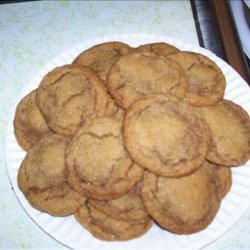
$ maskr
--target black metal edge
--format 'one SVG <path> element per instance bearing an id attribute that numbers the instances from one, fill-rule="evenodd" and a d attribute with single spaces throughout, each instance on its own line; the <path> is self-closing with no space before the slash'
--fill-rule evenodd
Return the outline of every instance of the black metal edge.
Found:
<path id="1" fill-rule="evenodd" d="M 226 54 L 223 45 L 221 36 L 219 32 L 218 24 L 217 24 L 215 16 L 211 8 L 209 1 L 194 0 L 190 0 L 192 10 L 195 23 L 199 41 L 200 46 L 205 48 L 211 51 L 224 60 L 227 61 Z"/>
<path id="2" fill-rule="evenodd" d="M 30 2 L 34 2 L 39 0 L 15 0 L 9 1 L 11 0 L 7 0 L 5 1 L 0 1 L 0 4 L 8 4 L 19 3 Z"/>

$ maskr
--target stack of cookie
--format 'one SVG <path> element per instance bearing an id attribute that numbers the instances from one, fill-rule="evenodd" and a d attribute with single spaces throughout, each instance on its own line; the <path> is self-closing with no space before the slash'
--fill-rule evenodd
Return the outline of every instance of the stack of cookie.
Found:
<path id="1" fill-rule="evenodd" d="M 54 216 L 65 216 L 74 214 L 78 222 L 96 237 L 105 240 L 127 240 L 141 236 L 149 230 L 153 221 L 166 230 L 179 234 L 187 234 L 197 232 L 207 227 L 215 217 L 221 202 L 231 187 L 231 167 L 241 166 L 248 161 L 250 154 L 250 120 L 246 111 L 238 105 L 223 98 L 226 84 L 224 75 L 215 63 L 203 55 L 191 52 L 181 51 L 167 43 L 146 44 L 135 48 L 120 42 L 108 42 L 93 47 L 81 53 L 71 64 L 55 68 L 43 78 L 38 88 L 23 98 L 17 107 L 14 122 L 14 131 L 19 144 L 27 153 L 20 167 L 18 175 L 18 186 L 33 207 Z"/>

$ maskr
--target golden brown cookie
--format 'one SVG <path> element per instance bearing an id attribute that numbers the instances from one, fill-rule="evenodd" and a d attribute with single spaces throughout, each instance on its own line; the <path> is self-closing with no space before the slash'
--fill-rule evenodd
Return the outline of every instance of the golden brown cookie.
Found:
<path id="1" fill-rule="evenodd" d="M 89 202 L 85 202 L 85 204 L 81 206 L 75 214 L 76 218 L 82 226 L 86 228 L 93 236 L 99 239 L 109 241 L 123 241 L 133 239 L 143 235 L 149 230 L 152 225 L 152 221 L 148 216 L 146 219 L 139 221 L 124 221 L 115 219 L 102 212 L 93 206 Z"/>
<path id="2" fill-rule="evenodd" d="M 232 173 L 231 168 L 227 167 L 219 166 L 220 165 L 211 164 L 211 167 L 213 167 L 215 172 L 215 174 L 218 180 L 217 188 L 218 190 L 218 194 L 221 200 L 222 199 L 227 195 L 227 194 L 230 190 L 232 183 Z"/>
<path id="3" fill-rule="evenodd" d="M 64 175 L 65 163 L 64 155 L 66 150 L 67 140 L 63 136 L 51 133 L 51 134 L 45 136 L 30 149 L 22 163 L 18 173 L 18 186 L 32 206 L 41 211 L 58 216 L 65 216 L 74 213 L 76 210 L 86 199 L 70 188 Z"/>
<path id="4" fill-rule="evenodd" d="M 122 122 L 114 118 L 96 118 L 88 121 L 77 133 L 68 146 L 66 157 L 66 173 L 70 185 L 76 190 L 83 195 L 90 198 L 104 200 L 109 200 L 120 196 L 125 193 L 129 192 L 139 182 L 143 175 L 144 170 L 132 161 L 124 147 L 121 130 L 122 128 Z"/>
<path id="5" fill-rule="evenodd" d="M 149 213 L 160 226 L 172 232 L 180 234 L 188 234 L 200 231 L 205 228 L 211 223 L 219 208 L 220 202 L 217 191 L 217 180 L 212 169 L 205 163 L 197 170 L 190 175 L 177 178 L 167 178 L 158 176 L 148 171 L 145 172 L 142 194 L 143 201 Z"/>
<path id="6" fill-rule="evenodd" d="M 16 109 L 14 120 L 14 131 L 16 139 L 19 145 L 26 151 L 30 149 L 44 134 L 50 131 L 45 120 L 40 111 L 37 105 L 36 100 L 36 90 L 34 90 L 21 99 Z"/>
<path id="7" fill-rule="evenodd" d="M 242 165 L 248 161 L 250 154 L 250 121 L 248 113 L 241 107 L 231 101 L 225 100 L 221 100 L 217 105 L 209 107 L 203 107 L 200 109 L 210 128 L 212 137 L 212 141 L 210 149 L 207 156 L 208 160 L 222 166 L 235 166 Z"/>
<path id="8" fill-rule="evenodd" d="M 165 57 L 158 56 L 153 53 L 146 52 L 136 53 L 131 53 L 120 58 L 112 67 L 109 72 L 107 82 L 107 86 L 110 93 L 117 105 L 126 110 L 132 103 L 148 94 L 154 94 L 158 93 L 167 94 L 171 94 L 181 99 L 185 94 L 187 84 L 185 75 L 179 64 Z"/>
<path id="9" fill-rule="evenodd" d="M 136 47 L 136 51 L 143 52 L 151 52 L 157 55 L 162 56 L 167 56 L 172 53 L 178 52 L 179 50 L 174 46 L 167 43 L 161 42 L 157 43 L 155 43 L 140 45 L 137 49 Z"/>
<path id="10" fill-rule="evenodd" d="M 210 135 L 208 127 L 205 121 L 195 109 L 187 103 L 179 101 L 175 98 L 170 96 L 156 95 L 151 95 L 134 103 L 127 111 L 124 120 L 124 127 L 123 132 L 125 145 L 132 159 L 140 165 L 149 170 L 159 175 L 169 177 L 185 175 L 200 167 L 206 156 L 210 139 Z"/>
<path id="11" fill-rule="evenodd" d="M 197 106 L 212 105 L 216 104 L 220 100 L 222 99 L 225 91 L 226 83 L 225 78 L 222 72 L 218 66 L 214 62 L 204 55 L 192 52 L 181 51 L 176 53 L 170 54 L 168 57 L 177 62 L 183 67 L 187 76 L 187 81 L 188 85 L 186 93 L 184 100 L 185 100 L 192 104 Z"/>
<path id="12" fill-rule="evenodd" d="M 97 77 L 93 71 L 85 67 L 76 65 L 66 65 L 56 68 L 47 74 L 42 80 L 39 86 L 37 94 L 37 101 L 39 106 L 51 129 L 56 132 L 63 135 L 70 136 L 74 135 L 79 128 L 88 118 L 92 117 L 101 116 L 105 114 L 108 97 L 106 89 L 102 80 Z"/>
<path id="13" fill-rule="evenodd" d="M 89 203 L 95 207 L 102 212 L 106 214 L 112 218 L 124 221 L 136 221 L 145 219 L 149 216 L 143 204 L 141 197 L 141 187 L 142 183 L 139 183 L 133 190 L 115 199 L 109 200 L 110 201 L 105 201 L 89 199 Z"/>
<path id="14" fill-rule="evenodd" d="M 106 42 L 108 43 L 99 44 L 88 49 L 84 51 L 74 59 L 73 64 L 76 64 L 86 66 L 96 71 L 98 75 L 102 80 L 106 81 L 107 74 L 112 65 L 117 61 L 120 57 L 129 53 L 134 49 L 130 47 L 130 46 L 124 43 L 120 42 Z"/>

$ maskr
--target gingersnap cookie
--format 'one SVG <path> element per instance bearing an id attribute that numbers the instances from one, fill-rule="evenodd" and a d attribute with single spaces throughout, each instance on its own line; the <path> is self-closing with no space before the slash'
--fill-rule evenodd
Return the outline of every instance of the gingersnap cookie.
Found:
<path id="1" fill-rule="evenodd" d="M 102 240 L 111 241 L 123 241 L 133 239 L 143 235 L 149 230 L 152 225 L 152 221 L 148 216 L 146 219 L 138 221 L 124 221 L 115 219 L 97 209 L 97 208 L 93 206 L 87 201 L 76 211 L 75 216 L 79 223 L 91 233 L 95 237 Z"/>
<path id="2" fill-rule="evenodd" d="M 188 234 L 197 232 L 207 227 L 213 220 L 220 206 L 220 200 L 217 191 L 217 179 L 212 169 L 205 163 L 198 169 L 191 174 L 182 177 L 174 178 L 170 178 L 158 176 L 148 171 L 145 172 L 142 193 L 142 199 L 149 213 L 160 226 L 165 229 L 178 234 Z"/>
<path id="3" fill-rule="evenodd" d="M 183 70 L 178 63 L 176 63 L 172 60 L 165 57 L 158 56 L 153 53 L 147 52 L 140 52 L 135 53 L 131 53 L 120 58 L 112 67 L 109 72 L 107 82 L 107 87 L 110 93 L 117 105 L 126 110 L 132 103 L 148 94 L 155 94 L 159 93 L 166 94 L 170 94 L 180 98 L 184 97 L 187 85 L 186 78 Z"/>
<path id="4" fill-rule="evenodd" d="M 197 106 L 213 105 L 223 98 L 225 90 L 226 84 L 224 75 L 218 66 L 214 62 L 204 55 L 192 52 L 183 51 L 179 51 L 179 52 L 171 54 L 168 57 L 177 62 L 183 67 L 187 76 L 187 87 L 186 94 L 184 99 L 190 103 Z"/>
<path id="5" fill-rule="evenodd" d="M 68 136 L 73 136 L 76 132 L 86 120 L 91 117 L 101 116 L 105 113 L 108 96 L 103 81 L 91 70 L 85 67 L 77 65 L 67 65 L 58 67 L 51 71 L 42 79 L 37 92 L 37 102 L 50 128 L 57 133 Z"/>
<path id="6" fill-rule="evenodd" d="M 89 198 L 101 200 L 108 200 L 116 198 L 130 191 L 142 178 L 144 170 L 132 161 L 127 152 L 123 144 L 122 133 L 122 122 L 114 118 L 95 118 L 88 121 L 77 133 L 69 144 L 66 155 L 66 174 L 70 185 L 81 194 Z"/>
<path id="7" fill-rule="evenodd" d="M 137 50 L 135 51 L 144 52 L 151 52 L 157 55 L 163 56 L 167 56 L 172 53 L 178 52 L 179 50 L 174 46 L 167 43 L 161 42 L 157 43 L 154 43 L 141 45 L 135 49 Z"/>
<path id="8" fill-rule="evenodd" d="M 36 90 L 34 90 L 21 99 L 16 109 L 14 120 L 14 131 L 16 139 L 19 145 L 26 151 L 28 151 L 44 134 L 49 132 L 50 130 L 47 125 L 47 124 L 38 107 L 36 101 Z"/>
<path id="9" fill-rule="evenodd" d="M 145 219 L 149 216 L 143 204 L 141 197 L 141 189 L 142 183 L 139 183 L 133 190 L 115 199 L 114 199 L 107 201 L 89 199 L 88 202 L 102 212 L 106 214 L 112 218 L 124 221 L 136 221 Z"/>
<path id="10" fill-rule="evenodd" d="M 226 166 L 237 166 L 242 165 L 248 161 L 250 154 L 250 121 L 248 113 L 240 106 L 228 100 L 222 100 L 214 106 L 204 107 L 200 108 L 202 114 L 206 120 L 210 128 L 212 137 L 212 142 L 207 157 L 208 160 L 219 165 Z"/>
<path id="11" fill-rule="evenodd" d="M 126 112 L 124 120 L 124 126 L 123 133 L 125 145 L 132 159 L 140 165 L 156 174 L 167 177 L 181 176 L 189 173 L 200 167 L 206 156 L 210 139 L 209 129 L 204 119 L 192 106 L 185 102 L 182 102 L 171 96 L 155 95 L 151 95 L 134 103 Z"/>
<path id="12" fill-rule="evenodd" d="M 104 81 L 106 81 L 107 74 L 112 65 L 122 56 L 126 55 L 132 51 L 133 49 L 128 45 L 124 43 L 120 42 L 106 42 L 108 43 L 99 44 L 88 49 L 84 51 L 74 59 L 73 64 L 76 64 L 86 66 L 92 69 L 93 70 L 95 70 L 99 77 Z"/>
<path id="13" fill-rule="evenodd" d="M 26 156 L 22 163 L 18 173 L 18 184 L 19 188 L 32 206 L 41 211 L 58 216 L 65 216 L 74 213 L 79 206 L 85 201 L 85 198 L 81 196 L 71 188 L 67 183 L 66 177 L 64 176 L 65 162 L 64 156 L 67 143 L 67 139 L 63 136 L 51 133 L 43 137 L 28 151 Z"/>
<path id="14" fill-rule="evenodd" d="M 227 194 L 230 190 L 232 183 L 232 173 L 231 168 L 217 165 L 215 164 L 211 164 L 211 167 L 215 169 L 214 170 L 216 176 L 218 180 L 218 182 L 217 186 L 218 192 L 220 199 L 223 199 Z"/>

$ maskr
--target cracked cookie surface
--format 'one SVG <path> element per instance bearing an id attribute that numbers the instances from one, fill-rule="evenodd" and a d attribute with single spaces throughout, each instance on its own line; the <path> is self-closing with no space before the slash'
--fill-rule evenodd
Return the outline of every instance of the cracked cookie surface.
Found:
<path id="1" fill-rule="evenodd" d="M 217 192 L 217 180 L 212 168 L 210 168 L 209 163 L 205 162 L 202 166 L 191 174 L 182 177 L 174 178 L 160 177 L 148 171 L 145 172 L 142 193 L 142 197 L 145 205 L 149 213 L 160 226 L 172 232 L 180 234 L 187 234 L 197 232 L 207 227 L 211 223 L 219 208 L 220 204 L 220 199 Z"/>
<path id="2" fill-rule="evenodd" d="M 143 220 L 139 221 L 124 221 L 115 219 L 102 212 L 87 202 L 80 207 L 75 214 L 75 216 L 79 223 L 89 231 L 90 231 L 93 236 L 102 240 L 111 241 L 120 241 L 129 240 L 141 236 L 147 232 L 152 225 L 152 221 L 149 217 Z"/>
<path id="3" fill-rule="evenodd" d="M 158 56 L 153 53 L 147 52 L 137 52 L 135 53 L 131 53 L 119 59 L 112 67 L 109 72 L 107 82 L 107 86 L 110 93 L 117 105 L 126 110 L 132 103 L 148 94 L 154 94 L 158 93 L 167 94 L 171 94 L 181 99 L 185 94 L 186 88 L 187 86 L 186 77 L 183 70 L 178 63 L 164 57 Z"/>
<path id="4" fill-rule="evenodd" d="M 185 98 L 183 99 L 196 106 L 213 105 L 222 99 L 225 91 L 226 83 L 225 77 L 219 67 L 211 60 L 207 57 L 203 55 L 196 53 L 192 52 L 180 51 L 181 52 L 174 53 L 168 56 L 168 57 L 177 62 L 181 65 L 185 72 L 187 77 L 187 88 Z"/>
<path id="5" fill-rule="evenodd" d="M 223 166 L 237 166 L 242 165 L 248 161 L 250 154 L 250 121 L 248 113 L 241 107 L 231 101 L 227 100 L 223 100 L 214 106 L 204 107 L 200 108 L 202 114 L 206 120 L 210 128 L 212 137 L 210 149 L 206 158 L 210 161 Z"/>
<path id="6" fill-rule="evenodd" d="M 24 97 L 22 99 L 19 103 L 16 109 L 14 120 L 14 130 L 15 136 L 19 145 L 26 151 L 30 149 L 42 136 L 50 131 L 44 118 L 37 105 L 36 100 L 36 89 L 28 94 Z"/>
<path id="7" fill-rule="evenodd" d="M 95 207 L 102 212 L 106 213 L 108 215 L 113 218 L 120 220 L 127 221 L 135 221 L 145 219 L 149 216 L 143 204 L 141 197 L 141 189 L 142 183 L 140 182 L 133 190 L 115 199 L 114 199 L 107 201 L 101 201 L 90 199 L 89 198 L 89 203 Z"/>
<path id="8" fill-rule="evenodd" d="M 74 213 L 79 206 L 85 201 L 85 198 L 81 196 L 71 188 L 67 183 L 66 177 L 64 176 L 65 162 L 64 156 L 67 143 L 67 139 L 63 136 L 51 133 L 50 135 L 46 135 L 30 150 L 28 152 L 19 169 L 18 176 L 18 186 L 32 206 L 41 211 L 58 216 L 65 216 Z"/>
<path id="9" fill-rule="evenodd" d="M 88 49 L 84 51 L 74 59 L 73 64 L 76 64 L 86 66 L 96 71 L 99 77 L 104 81 L 106 81 L 106 78 L 109 70 L 114 63 L 122 56 L 126 55 L 132 51 L 133 49 L 128 45 L 124 43 L 120 42 L 106 42 L 108 43 L 99 44 Z"/>
<path id="10" fill-rule="evenodd" d="M 72 136 L 89 117 L 101 116 L 105 114 L 108 97 L 107 91 L 102 80 L 91 70 L 85 67 L 76 65 L 65 65 L 56 68 L 47 74 L 42 80 L 39 86 L 37 94 L 37 102 L 50 128 L 57 133 L 68 136 Z"/>
<path id="11" fill-rule="evenodd" d="M 124 126 L 123 133 L 125 145 L 133 160 L 145 168 L 159 175 L 168 177 L 171 176 L 179 176 L 187 174 L 198 168 L 205 159 L 208 149 L 208 145 L 210 141 L 210 136 L 209 129 L 204 119 L 192 106 L 187 103 L 178 101 L 176 98 L 170 96 L 156 95 L 151 95 L 134 103 L 127 111 L 124 120 Z"/>
<path id="12" fill-rule="evenodd" d="M 143 169 L 132 161 L 127 152 L 123 144 L 122 133 L 122 121 L 112 118 L 95 118 L 88 121 L 77 133 L 68 146 L 66 157 L 66 174 L 70 185 L 80 193 L 89 198 L 105 200 L 116 198 L 129 191 L 139 182 L 143 175 Z"/>

